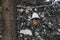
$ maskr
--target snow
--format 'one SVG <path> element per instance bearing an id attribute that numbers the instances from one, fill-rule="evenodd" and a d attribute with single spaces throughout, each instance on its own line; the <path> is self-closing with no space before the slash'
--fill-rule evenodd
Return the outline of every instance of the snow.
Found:
<path id="1" fill-rule="evenodd" d="M 19 32 L 25 35 L 29 35 L 32 36 L 32 34 L 31 30 L 27 29 L 23 30 L 22 30 Z"/>

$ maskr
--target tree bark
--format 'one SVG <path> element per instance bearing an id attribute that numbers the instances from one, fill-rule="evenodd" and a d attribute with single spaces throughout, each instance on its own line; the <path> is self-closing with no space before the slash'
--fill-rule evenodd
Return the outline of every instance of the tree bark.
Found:
<path id="1" fill-rule="evenodd" d="M 2 36 L 2 40 L 17 40 L 17 32 L 16 19 L 16 0 L 2 0 L 2 8 L 3 6 L 2 11 L 3 9 L 2 17 L 2 22 L 3 20 L 2 24 L 3 28 Z"/>

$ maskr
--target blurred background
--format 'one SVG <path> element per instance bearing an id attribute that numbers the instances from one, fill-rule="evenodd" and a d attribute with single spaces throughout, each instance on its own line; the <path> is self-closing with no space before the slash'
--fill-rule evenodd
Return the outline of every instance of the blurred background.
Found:
<path id="1" fill-rule="evenodd" d="M 60 40 L 60 0 L 16 0 L 16 2 L 17 8 L 16 6 L 17 10 L 17 15 L 16 13 L 17 19 L 17 23 L 18 31 L 17 29 L 18 35 L 19 40 L 21 40 L 20 38 L 21 34 L 20 36 L 20 30 L 24 29 L 31 26 L 31 16 L 33 12 L 37 12 L 39 14 L 40 18 L 40 23 L 42 28 L 41 29 L 41 37 L 45 39 L 46 40 Z M 2 27 L 3 29 L 2 24 L 2 2 L 1 1 L 3 0 L 0 0 L 0 39 L 2 36 L 1 32 L 2 34 Z M 30 38 L 30 40 L 31 40 L 31 39 Z"/>
<path id="2" fill-rule="evenodd" d="M 2 0 L 0 0 L 0 40 L 1 40 L 2 34 L 1 36 L 2 30 Z"/>
<path id="3" fill-rule="evenodd" d="M 27 27 L 30 27 L 31 25 L 31 19 L 30 21 L 31 17 L 31 16 L 33 12 L 37 12 L 39 14 L 40 18 L 40 23 L 42 27 L 41 33 L 41 37 L 45 39 L 46 40 L 60 40 L 60 1 L 58 0 L 17 0 L 17 22 L 18 30 L 21 31 L 19 30 L 23 29 Z M 18 31 L 18 33 L 19 33 L 19 32 Z"/>

